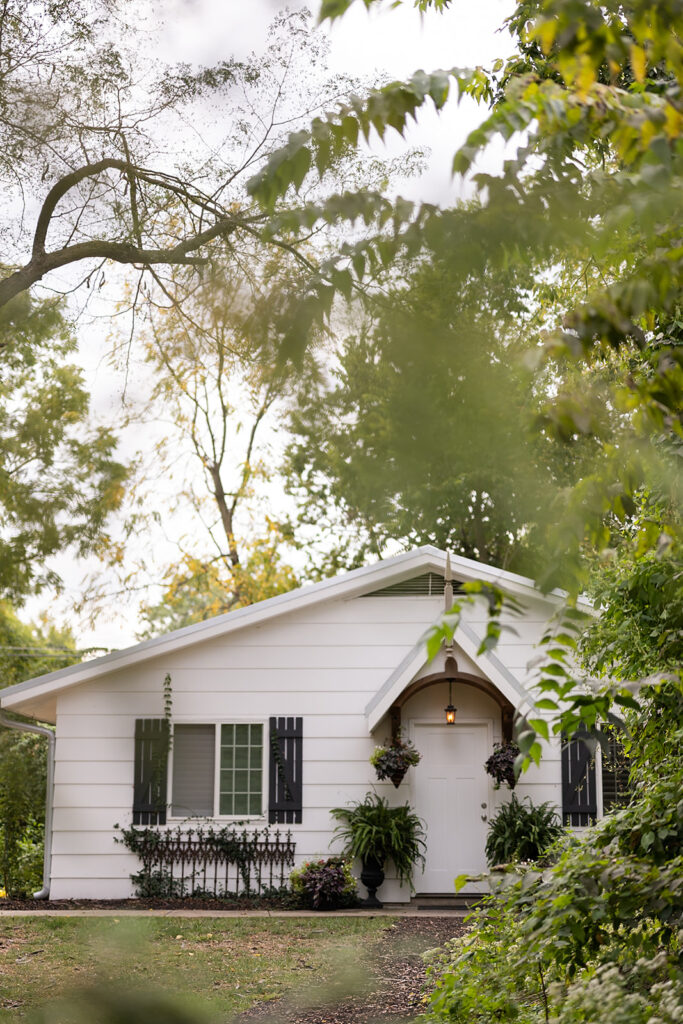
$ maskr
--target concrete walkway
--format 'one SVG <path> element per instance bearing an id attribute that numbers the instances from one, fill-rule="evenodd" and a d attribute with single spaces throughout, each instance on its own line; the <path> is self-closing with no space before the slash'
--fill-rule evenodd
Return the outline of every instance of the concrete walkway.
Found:
<path id="1" fill-rule="evenodd" d="M 193 909 L 92 909 L 82 908 L 66 909 L 24 910 L 0 909 L 0 919 L 12 917 L 116 917 L 223 918 L 302 918 L 355 917 L 364 918 L 387 917 L 447 917 L 462 920 L 469 912 L 461 908 L 451 909 L 440 909 L 436 908 L 420 909 L 412 906 L 398 905 L 386 905 L 381 909 L 360 909 L 333 911 L 329 912 L 300 910 L 285 911 L 273 910 L 228 910 L 224 911 Z"/>

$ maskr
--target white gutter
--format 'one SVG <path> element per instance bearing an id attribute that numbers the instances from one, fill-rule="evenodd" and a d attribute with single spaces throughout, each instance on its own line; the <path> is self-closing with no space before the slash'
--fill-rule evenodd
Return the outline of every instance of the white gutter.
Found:
<path id="1" fill-rule="evenodd" d="M 55 758 L 55 735 L 54 731 L 46 727 L 17 721 L 7 718 L 0 709 L 0 725 L 14 730 L 47 736 L 48 740 L 46 797 L 43 875 L 43 887 L 39 891 L 34 893 L 33 897 L 38 900 L 49 898 L 50 885 L 53 803 L 54 766 Z"/>

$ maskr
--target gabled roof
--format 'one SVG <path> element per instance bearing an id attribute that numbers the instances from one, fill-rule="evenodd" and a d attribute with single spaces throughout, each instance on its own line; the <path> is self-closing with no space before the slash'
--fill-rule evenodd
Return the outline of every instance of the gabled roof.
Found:
<path id="1" fill-rule="evenodd" d="M 102 677 L 114 671 L 187 648 L 193 645 L 249 627 L 265 623 L 284 615 L 324 601 L 353 598 L 426 572 L 445 573 L 446 553 L 433 546 L 425 546 L 269 599 L 250 606 L 223 614 L 111 653 L 102 657 L 40 676 L 0 690 L 0 707 L 21 710 L 21 705 L 48 697 L 73 686 Z M 530 579 L 459 556 L 450 556 L 454 579 L 465 581 L 480 579 L 500 586 L 518 598 L 533 597 L 557 603 L 563 595 L 559 592 L 541 596 Z"/>
<path id="2" fill-rule="evenodd" d="M 482 639 L 468 623 L 461 621 L 453 635 L 454 647 L 461 650 L 477 667 L 484 677 L 494 684 L 499 691 L 517 708 L 528 710 L 533 707 L 533 698 L 520 681 L 492 651 L 479 653 Z M 425 638 L 421 637 L 367 704 L 365 712 L 369 732 L 373 731 L 410 682 L 430 664 L 426 651 Z"/>

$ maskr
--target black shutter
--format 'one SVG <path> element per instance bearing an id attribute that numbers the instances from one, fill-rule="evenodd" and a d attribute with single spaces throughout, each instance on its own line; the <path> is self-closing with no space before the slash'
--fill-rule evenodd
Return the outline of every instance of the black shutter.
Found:
<path id="1" fill-rule="evenodd" d="M 580 736 L 587 736 L 585 729 L 577 732 L 573 738 L 562 745 L 562 818 L 564 824 L 573 827 L 583 827 L 593 823 L 597 814 L 596 775 L 595 758 L 590 749 Z"/>
<path id="2" fill-rule="evenodd" d="M 630 771 L 629 762 L 620 736 L 612 729 L 605 730 L 607 734 L 608 749 L 602 751 L 602 791 L 603 813 L 626 806 L 629 802 L 630 790 Z"/>
<path id="3" fill-rule="evenodd" d="M 166 821 L 167 766 L 169 745 L 169 726 L 166 719 L 135 719 L 135 743 L 133 821 L 133 825 L 164 825 Z"/>
<path id="4" fill-rule="evenodd" d="M 271 717 L 269 734 L 269 822 L 279 824 L 302 823 L 302 745 L 303 739 L 302 718 Z"/>

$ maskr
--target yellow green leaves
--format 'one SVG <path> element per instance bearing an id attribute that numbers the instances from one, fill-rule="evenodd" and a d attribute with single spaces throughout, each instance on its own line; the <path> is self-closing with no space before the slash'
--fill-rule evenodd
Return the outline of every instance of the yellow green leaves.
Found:
<path id="1" fill-rule="evenodd" d="M 647 64 L 646 53 L 640 46 L 633 44 L 630 49 L 630 61 L 634 76 L 637 82 L 642 84 L 646 78 Z"/>
<path id="2" fill-rule="evenodd" d="M 544 54 L 553 59 L 562 76 L 565 85 L 583 95 L 587 94 L 595 83 L 603 81 L 607 70 L 612 83 L 626 87 L 630 75 L 641 87 L 651 73 L 659 80 L 664 69 L 681 84 L 681 13 L 679 5 L 662 1 L 655 3 L 637 0 L 626 7 L 614 0 L 600 4 L 574 0 L 545 0 L 536 23 L 531 26 L 530 37 L 537 40 Z"/>

